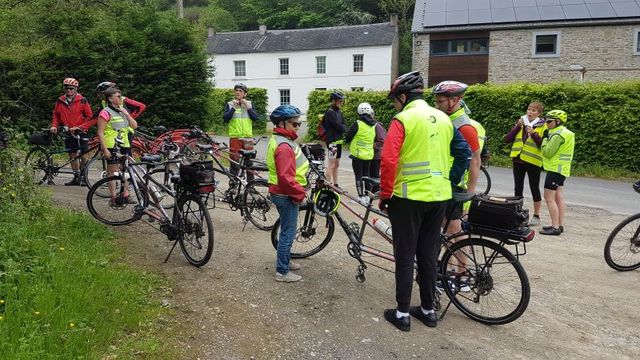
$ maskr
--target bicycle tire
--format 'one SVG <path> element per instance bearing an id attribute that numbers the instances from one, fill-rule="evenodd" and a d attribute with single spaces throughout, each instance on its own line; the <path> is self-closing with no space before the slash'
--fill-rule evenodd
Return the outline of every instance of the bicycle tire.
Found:
<path id="1" fill-rule="evenodd" d="M 625 219 L 614 228 L 607 239 L 604 249 L 604 257 L 607 264 L 612 268 L 618 271 L 631 271 L 640 268 L 640 223 L 630 227 L 629 232 L 625 232 L 628 225 L 640 219 L 640 212 Z M 631 261 L 627 263 L 621 262 L 627 255 L 631 255 Z M 616 256 L 618 252 L 617 249 L 620 249 L 621 257 Z"/>
<path id="2" fill-rule="evenodd" d="M 165 168 L 157 168 L 152 170 L 148 174 L 148 176 L 153 177 L 158 183 L 162 184 L 168 188 L 168 189 L 173 190 L 175 195 L 175 189 L 174 185 L 171 181 L 169 176 L 165 176 L 166 174 Z M 168 193 L 167 193 L 150 181 L 149 182 L 149 186 L 154 186 L 158 191 L 161 197 L 160 202 L 160 206 L 165 209 L 172 209 L 175 205 L 174 197 Z"/>
<path id="3" fill-rule="evenodd" d="M 526 272 L 516 257 L 508 250 L 502 246 L 486 239 L 472 238 L 454 243 L 450 248 L 446 250 L 441 260 L 440 275 L 444 275 L 447 280 L 447 286 L 443 286 L 445 292 L 455 306 L 468 317 L 478 322 L 489 325 L 500 325 L 509 323 L 519 318 L 527 308 L 530 297 L 530 286 Z M 459 275 L 453 276 L 446 271 L 454 266 L 460 268 L 460 259 L 465 259 L 465 270 L 455 272 Z M 511 298 L 516 305 L 507 309 L 504 314 L 484 314 L 485 311 L 499 310 L 507 306 Z M 467 283 L 471 290 L 467 292 L 460 291 L 463 277 L 468 278 Z M 501 274 L 509 270 L 516 273 L 511 283 L 504 281 L 509 274 Z M 520 288 L 520 295 L 512 296 L 510 289 Z M 479 263 L 478 256 L 485 256 L 484 260 Z M 494 299 L 495 303 L 489 304 L 490 298 Z M 473 262 L 473 267 L 469 267 L 469 262 Z M 504 270 L 497 265 L 505 265 Z M 453 257 L 456 261 L 450 264 Z M 504 294 L 501 289 L 505 289 Z"/>
<path id="4" fill-rule="evenodd" d="M 101 222 L 109 225 L 113 225 L 117 226 L 130 224 L 137 220 L 137 219 L 133 210 L 136 204 L 110 205 L 110 197 L 102 197 L 97 194 L 98 190 L 108 186 L 108 181 L 115 181 L 116 187 L 116 192 L 119 193 L 122 187 L 122 176 L 111 176 L 97 181 L 88 192 L 86 201 L 88 209 L 92 216 Z M 130 196 L 135 196 L 134 194 L 130 194 Z"/>
<path id="5" fill-rule="evenodd" d="M 208 263 L 213 253 L 214 241 L 214 230 L 210 215 L 205 205 L 198 194 L 187 194 L 180 197 L 179 210 L 180 217 L 178 229 L 179 233 L 178 239 L 182 252 L 189 263 L 197 267 L 200 267 Z M 195 204 L 196 209 L 191 207 L 191 204 Z M 203 233 L 206 229 L 206 234 Z"/>
<path id="6" fill-rule="evenodd" d="M 48 172 L 49 167 L 52 165 L 52 160 L 50 156 L 44 148 L 40 147 L 33 147 L 27 154 L 25 158 L 25 167 L 31 169 L 32 173 L 32 177 L 34 184 L 38 185 L 42 184 L 46 180 L 52 180 L 50 175 Z"/>
<path id="7" fill-rule="evenodd" d="M 316 214 L 313 209 L 313 205 L 307 202 L 300 206 L 298 217 L 298 227 L 296 230 L 296 235 L 290 251 L 292 258 L 304 258 L 309 257 L 318 253 L 326 247 L 333 237 L 335 229 L 335 223 L 333 217 L 324 218 Z M 271 231 L 271 240 L 273 247 L 277 250 L 280 226 L 280 219 L 278 219 Z M 313 241 L 318 233 L 319 225 L 323 222 L 325 223 L 326 235 L 317 238 L 318 241 Z M 302 219 L 299 218 L 302 214 Z"/>
<path id="8" fill-rule="evenodd" d="M 244 214 L 249 221 L 260 230 L 269 231 L 273 229 L 275 223 L 279 217 L 279 215 L 275 206 L 271 201 L 268 183 L 265 179 L 254 179 L 248 183 L 244 190 L 243 199 Z"/>
<path id="9" fill-rule="evenodd" d="M 90 159 L 85 165 L 83 169 L 83 174 L 87 188 L 91 189 L 95 183 L 99 180 L 107 177 L 107 162 L 105 158 L 101 155 L 97 155 Z M 108 197 L 110 196 L 108 188 L 95 190 L 99 196 L 104 197 Z"/>
<path id="10" fill-rule="evenodd" d="M 481 172 L 479 176 L 477 192 L 481 193 L 482 194 L 488 194 L 490 191 L 492 185 L 491 178 L 488 171 L 486 167 L 482 166 L 480 168 Z"/>

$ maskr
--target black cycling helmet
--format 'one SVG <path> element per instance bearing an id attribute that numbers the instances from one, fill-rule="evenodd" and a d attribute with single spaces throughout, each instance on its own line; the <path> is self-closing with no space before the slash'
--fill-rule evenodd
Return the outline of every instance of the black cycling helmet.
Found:
<path id="1" fill-rule="evenodd" d="M 637 182 L 633 184 L 633 187 L 636 192 L 640 193 L 640 181 L 637 181 Z"/>
<path id="2" fill-rule="evenodd" d="M 244 91 L 246 94 L 248 91 L 248 89 L 246 85 L 242 83 L 239 83 L 234 86 L 234 91 L 238 89 L 240 89 Z"/>
<path id="3" fill-rule="evenodd" d="M 340 92 L 332 92 L 330 95 L 330 100 L 341 100 L 345 98 L 345 96 Z"/>
<path id="4" fill-rule="evenodd" d="M 117 83 L 106 81 L 99 83 L 95 90 L 97 92 L 104 92 L 110 88 L 115 87 Z"/>
<path id="5" fill-rule="evenodd" d="M 331 215 L 336 212 L 340 204 L 340 195 L 329 189 L 325 188 L 319 191 L 315 196 L 313 200 L 314 210 L 318 215 L 326 217 Z"/>
<path id="6" fill-rule="evenodd" d="M 296 107 L 291 105 L 280 105 L 269 115 L 270 119 L 274 125 L 278 125 L 282 121 L 288 120 L 289 119 L 298 117 L 302 114 L 300 110 Z"/>
<path id="7" fill-rule="evenodd" d="M 423 93 L 424 86 L 424 82 L 423 78 L 418 71 L 411 71 L 413 72 L 406 73 L 398 77 L 393 83 L 388 94 L 388 98 L 392 99 L 397 97 L 400 93 Z"/>

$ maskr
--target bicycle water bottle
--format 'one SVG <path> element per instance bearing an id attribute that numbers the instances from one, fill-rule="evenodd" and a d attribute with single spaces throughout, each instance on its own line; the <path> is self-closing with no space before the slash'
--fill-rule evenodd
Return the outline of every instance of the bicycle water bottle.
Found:
<path id="1" fill-rule="evenodd" d="M 392 227 L 384 222 L 383 220 L 377 218 L 373 218 L 373 225 L 379 230 L 386 235 L 391 238 L 392 236 Z"/>

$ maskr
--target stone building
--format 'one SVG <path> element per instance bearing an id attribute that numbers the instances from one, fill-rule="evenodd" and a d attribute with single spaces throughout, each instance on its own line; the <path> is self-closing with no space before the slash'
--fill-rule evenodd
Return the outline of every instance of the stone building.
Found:
<path id="1" fill-rule="evenodd" d="M 598 82 L 640 78 L 640 0 L 416 0 L 412 30 L 413 36 L 413 68 L 422 72 L 428 79 L 429 86 L 449 79 L 470 83 L 547 82 L 562 80 Z"/>

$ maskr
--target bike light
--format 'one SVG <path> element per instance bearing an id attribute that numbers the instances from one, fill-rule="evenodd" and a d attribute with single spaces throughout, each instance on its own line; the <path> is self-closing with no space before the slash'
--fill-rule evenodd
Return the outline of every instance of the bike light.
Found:
<path id="1" fill-rule="evenodd" d="M 526 237 L 526 242 L 528 242 L 532 240 L 535 236 L 535 230 L 532 229 Z"/>

